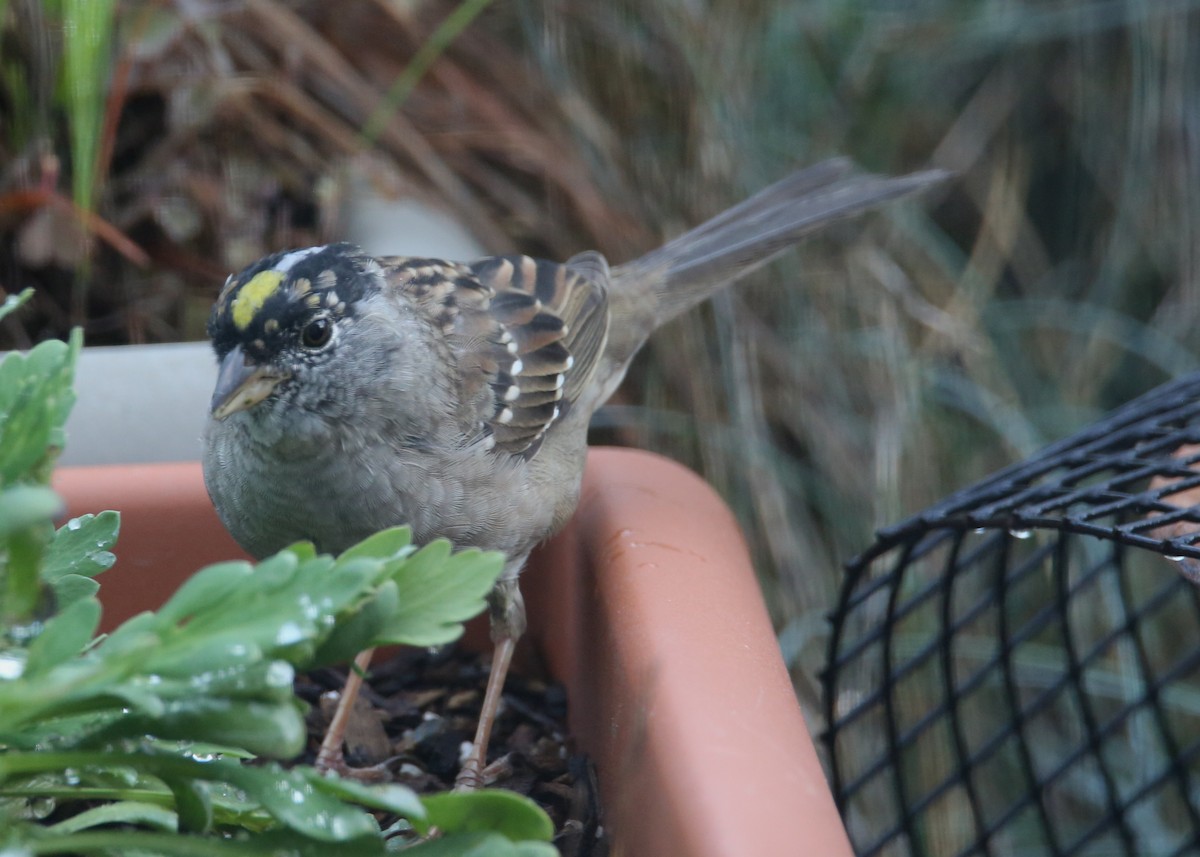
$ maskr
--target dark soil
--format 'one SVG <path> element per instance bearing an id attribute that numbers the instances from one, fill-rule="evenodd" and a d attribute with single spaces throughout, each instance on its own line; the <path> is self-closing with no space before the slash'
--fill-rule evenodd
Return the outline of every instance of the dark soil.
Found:
<path id="1" fill-rule="evenodd" d="M 472 739 L 488 675 L 489 657 L 453 648 L 441 651 L 405 650 L 371 667 L 346 739 L 346 762 L 357 769 L 370 767 L 378 779 L 403 784 L 422 794 L 451 789 L 459 769 L 463 745 Z M 594 768 L 587 757 L 575 751 L 565 728 L 567 698 L 561 685 L 510 673 L 491 741 L 484 786 L 511 790 L 532 798 L 548 813 L 556 828 L 554 843 L 564 857 L 606 857 L 609 841 L 602 825 Z M 345 668 L 319 670 L 297 679 L 296 693 L 313 706 L 308 719 L 310 736 L 308 752 L 298 761 L 312 763 L 344 680 Z M 385 829 L 394 819 L 380 819 Z"/>

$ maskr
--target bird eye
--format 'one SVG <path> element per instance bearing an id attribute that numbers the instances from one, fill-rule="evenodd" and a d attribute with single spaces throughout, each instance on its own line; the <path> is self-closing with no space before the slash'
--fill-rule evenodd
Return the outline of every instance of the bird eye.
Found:
<path id="1" fill-rule="evenodd" d="M 301 332 L 301 342 L 304 347 L 312 349 L 320 348 L 329 343 L 333 332 L 333 322 L 327 316 L 319 316 L 308 323 Z"/>

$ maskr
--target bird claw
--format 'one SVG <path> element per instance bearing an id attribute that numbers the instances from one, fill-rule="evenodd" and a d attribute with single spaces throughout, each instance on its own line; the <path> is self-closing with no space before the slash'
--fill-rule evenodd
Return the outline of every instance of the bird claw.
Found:
<path id="1" fill-rule="evenodd" d="M 471 752 L 464 762 L 456 779 L 454 788 L 455 792 L 469 792 L 477 790 L 484 786 L 480 759 L 475 748 Z"/>
<path id="2" fill-rule="evenodd" d="M 321 752 L 314 763 L 315 768 L 322 773 L 331 772 L 341 777 L 369 784 L 388 782 L 393 779 L 386 763 L 382 763 L 365 767 L 353 767 L 346 762 L 342 753 L 328 754 Z"/>

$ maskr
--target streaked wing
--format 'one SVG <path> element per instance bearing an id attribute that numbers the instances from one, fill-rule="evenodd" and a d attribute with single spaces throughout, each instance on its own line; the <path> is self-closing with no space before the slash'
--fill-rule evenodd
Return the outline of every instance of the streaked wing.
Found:
<path id="1" fill-rule="evenodd" d="M 607 335 L 607 280 L 575 267 L 522 256 L 487 257 L 469 265 L 481 281 L 495 291 L 490 313 L 514 339 L 520 369 L 512 375 L 516 390 L 506 411 L 501 411 L 492 430 L 498 447 L 532 456 L 553 420 L 562 418 L 575 401 L 593 371 Z"/>
<path id="2" fill-rule="evenodd" d="M 548 428 L 566 413 L 592 373 L 605 341 L 608 323 L 606 270 L 602 258 L 589 255 L 579 268 L 521 256 L 485 257 L 469 264 L 407 257 L 380 258 L 388 283 L 401 290 L 440 328 L 457 360 L 462 381 L 460 415 L 465 423 L 475 423 L 497 450 L 526 457 L 534 456 Z"/>

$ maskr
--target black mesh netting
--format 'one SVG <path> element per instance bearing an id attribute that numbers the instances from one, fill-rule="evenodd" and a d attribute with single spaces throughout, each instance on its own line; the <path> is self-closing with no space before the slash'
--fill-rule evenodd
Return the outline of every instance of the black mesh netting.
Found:
<path id="1" fill-rule="evenodd" d="M 1200 590 L 1182 576 L 1200 568 L 1200 374 L 1161 387 L 1089 428 L 879 534 L 875 545 L 852 563 L 834 615 L 825 697 L 833 788 L 858 855 L 1179 855 L 1200 853 Z"/>

